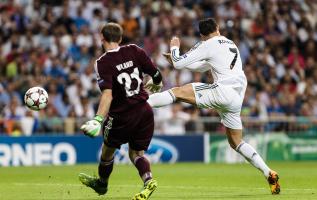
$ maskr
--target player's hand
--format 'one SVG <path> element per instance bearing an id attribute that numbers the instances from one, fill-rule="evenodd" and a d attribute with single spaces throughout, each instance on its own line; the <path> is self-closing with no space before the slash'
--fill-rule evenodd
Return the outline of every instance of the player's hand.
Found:
<path id="1" fill-rule="evenodd" d="M 84 134 L 90 137 L 95 137 L 99 135 L 102 125 L 102 123 L 104 118 L 102 116 L 96 115 L 94 119 L 92 120 L 90 120 L 83 124 L 80 129 L 82 130 Z"/>
<path id="2" fill-rule="evenodd" d="M 171 39 L 170 43 L 170 47 L 171 47 L 175 46 L 179 48 L 180 46 L 180 39 L 176 36 L 175 36 Z"/>
<path id="3" fill-rule="evenodd" d="M 148 89 L 153 93 L 155 93 L 160 92 L 163 86 L 163 84 L 161 81 L 159 85 L 154 84 L 152 79 L 151 79 L 145 84 L 145 88 Z"/>
<path id="4" fill-rule="evenodd" d="M 171 65 L 173 65 L 172 59 L 171 58 L 171 54 L 169 53 L 163 53 L 162 55 L 164 56 Z"/>

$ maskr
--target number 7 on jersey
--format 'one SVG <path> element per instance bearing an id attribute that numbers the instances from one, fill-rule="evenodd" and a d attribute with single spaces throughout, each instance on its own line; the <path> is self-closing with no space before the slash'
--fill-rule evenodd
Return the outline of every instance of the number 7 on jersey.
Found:
<path id="1" fill-rule="evenodd" d="M 229 48 L 230 52 L 234 53 L 235 55 L 230 65 L 230 66 L 231 71 L 234 67 L 237 60 L 238 54 L 237 48 Z"/>

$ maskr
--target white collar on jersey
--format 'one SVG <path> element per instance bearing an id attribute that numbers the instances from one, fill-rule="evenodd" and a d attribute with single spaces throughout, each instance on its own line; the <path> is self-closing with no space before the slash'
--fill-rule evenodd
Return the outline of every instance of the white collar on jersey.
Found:
<path id="1" fill-rule="evenodd" d="M 114 52 L 119 51 L 120 47 L 120 45 L 118 48 L 109 50 L 106 52 Z"/>

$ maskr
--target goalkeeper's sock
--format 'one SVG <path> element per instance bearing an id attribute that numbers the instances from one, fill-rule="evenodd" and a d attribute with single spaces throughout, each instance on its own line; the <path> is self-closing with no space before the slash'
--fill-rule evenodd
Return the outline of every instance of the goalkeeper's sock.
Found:
<path id="1" fill-rule="evenodd" d="M 111 173 L 112 173 L 114 161 L 114 157 L 113 159 L 109 161 L 105 161 L 101 159 L 101 160 L 98 167 L 98 173 L 100 178 L 100 182 L 101 182 L 105 184 L 107 183 Z"/>
<path id="2" fill-rule="evenodd" d="M 150 105 L 152 107 L 156 108 L 164 106 L 171 104 L 176 101 L 176 98 L 172 91 L 173 90 L 169 90 L 159 93 L 155 93 L 149 96 L 149 99 L 147 101 Z"/>
<path id="3" fill-rule="evenodd" d="M 265 177 L 269 177 L 271 169 L 268 167 L 261 157 L 252 146 L 247 143 L 243 141 L 237 146 L 236 151 L 239 153 L 244 157 L 255 167 L 261 171 L 262 171 Z"/>
<path id="4" fill-rule="evenodd" d="M 150 162 L 143 156 L 137 156 L 134 160 L 134 162 L 133 162 L 139 173 L 139 174 L 143 181 L 145 183 L 152 179 L 152 175 L 150 167 Z"/>

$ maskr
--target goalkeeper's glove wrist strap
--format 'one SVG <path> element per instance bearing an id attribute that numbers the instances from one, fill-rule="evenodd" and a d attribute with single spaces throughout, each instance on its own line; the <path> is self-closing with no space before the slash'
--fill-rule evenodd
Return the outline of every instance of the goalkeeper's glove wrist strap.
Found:
<path id="1" fill-rule="evenodd" d="M 157 70 L 157 71 L 152 78 L 153 83 L 157 85 L 159 85 L 162 81 L 163 78 L 159 70 Z"/>
<path id="2" fill-rule="evenodd" d="M 102 123 L 104 119 L 104 117 L 99 115 L 96 115 L 94 118 L 94 120 L 99 121 L 97 122 Z"/>

